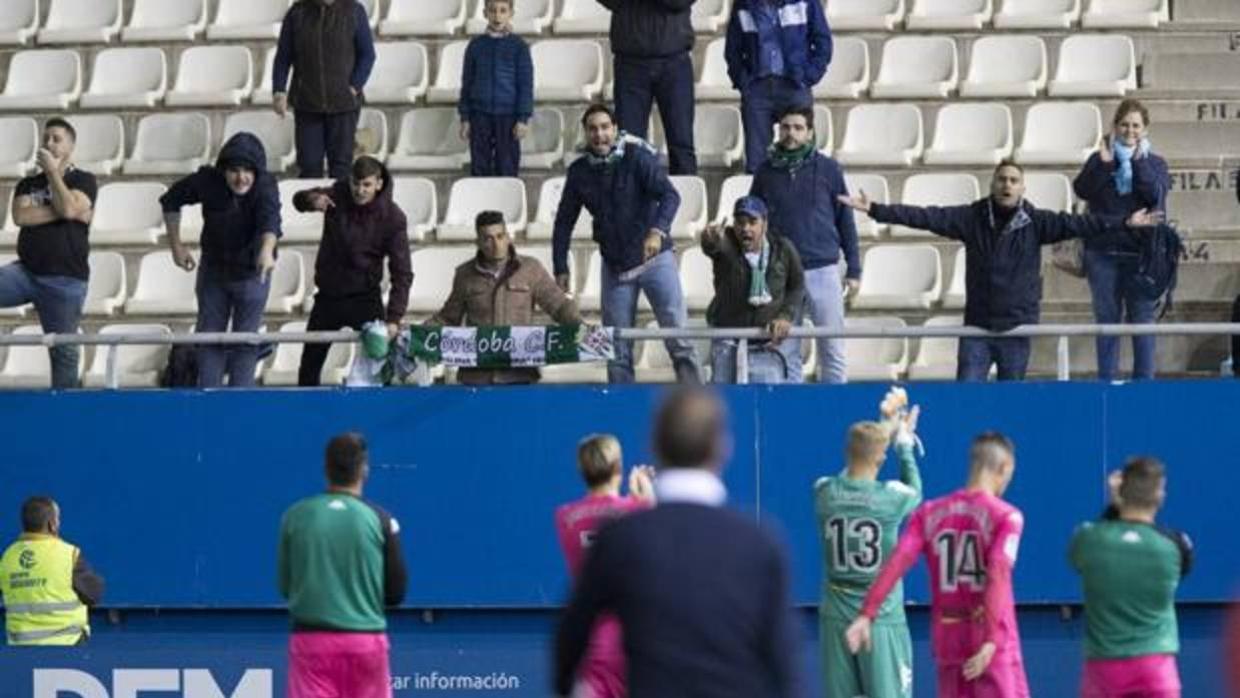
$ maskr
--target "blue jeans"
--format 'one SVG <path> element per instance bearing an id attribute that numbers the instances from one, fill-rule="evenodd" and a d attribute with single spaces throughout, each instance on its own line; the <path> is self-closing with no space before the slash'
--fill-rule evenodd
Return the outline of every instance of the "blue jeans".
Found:
<path id="1" fill-rule="evenodd" d="M 810 89 L 798 85 L 790 79 L 779 77 L 765 77 L 754 80 L 742 90 L 741 107 L 745 140 L 745 171 L 752 175 L 765 160 L 773 137 L 773 127 L 782 111 L 793 106 L 812 106 L 813 102 Z"/>
<path id="2" fill-rule="evenodd" d="M 684 328 L 687 320 L 687 311 L 673 253 L 667 250 L 652 259 L 648 267 L 634 279 L 625 281 L 605 261 L 602 265 L 601 292 L 602 320 L 605 326 L 626 328 L 635 326 L 639 291 L 645 294 L 655 312 L 659 326 L 666 328 Z M 700 378 L 697 359 L 692 344 L 687 340 L 665 340 L 665 345 L 680 382 L 698 382 Z M 632 340 L 615 342 L 615 357 L 608 365 L 608 379 L 610 383 L 632 383 L 635 379 L 632 355 Z"/>
<path id="3" fill-rule="evenodd" d="M 794 325 L 800 325 L 805 317 L 809 317 L 815 327 L 840 330 L 844 329 L 844 311 L 843 288 L 838 263 L 804 271 L 806 291 L 804 302 L 794 319 Z M 843 384 L 847 379 L 844 340 L 837 338 L 816 338 L 818 369 L 818 383 Z M 800 339 L 790 339 L 781 344 L 780 350 L 785 356 L 790 372 L 789 382 L 802 383 L 801 368 L 803 364 Z"/>
<path id="4" fill-rule="evenodd" d="M 790 381 L 790 367 L 783 352 L 766 346 L 750 344 L 748 356 L 749 384 L 781 384 Z M 721 384 L 735 384 L 737 380 L 737 340 L 718 339 L 711 342 L 712 383 Z M 796 366 L 796 377 L 800 379 L 800 367 Z"/>
<path id="5" fill-rule="evenodd" d="M 472 117 L 469 123 L 470 129 L 471 177 L 517 177 L 519 172 L 521 147 L 520 142 L 513 134 L 513 129 L 517 121 L 514 115 L 491 115 L 479 114 Z"/>
<path id="6" fill-rule="evenodd" d="M 1139 296 L 1135 293 L 1131 280 L 1136 271 L 1137 256 L 1119 256 L 1086 249 L 1084 257 L 1092 298 L 1095 319 L 1097 323 L 1114 324 L 1122 321 L 1134 324 L 1151 324 L 1155 320 L 1156 302 Z M 1155 376 L 1155 336 L 1134 336 L 1132 340 L 1134 357 L 1133 379 L 1150 379 Z M 1119 337 L 1096 337 L 1096 347 L 1099 379 L 1109 381 L 1117 378 L 1119 353 Z"/>
<path id="7" fill-rule="evenodd" d="M 671 175 L 692 175 L 698 173 L 693 131 L 695 114 L 694 87 L 694 72 L 690 52 L 677 55 L 655 58 L 640 58 L 616 56 L 614 63 L 615 87 L 615 108 L 619 126 L 627 132 L 644 139 L 648 139 L 648 127 L 652 104 L 657 102 L 667 140 L 669 155 L 669 171 Z"/>
<path id="8" fill-rule="evenodd" d="M 87 282 L 73 277 L 48 275 L 40 276 L 32 274 L 19 261 L 0 267 L 0 307 L 14 307 L 33 302 L 44 333 L 77 334 L 83 306 L 87 293 Z M 49 347 L 52 388 L 79 388 L 79 368 L 80 348 L 76 345 Z"/>
<path id="9" fill-rule="evenodd" d="M 328 161 L 328 176 L 334 179 L 343 179 L 349 176 L 353 159 L 353 152 L 360 110 L 329 114 L 294 110 L 294 136 L 298 171 L 301 178 L 323 178 L 324 157 Z"/>
<path id="10" fill-rule="evenodd" d="M 999 381 L 1024 380 L 1030 355 L 1031 346 L 1029 337 L 1009 337 L 997 338 L 963 337 L 959 339 L 958 355 L 957 380 L 969 382 L 986 382 L 992 364 L 997 364 L 997 376 Z"/>
<path id="11" fill-rule="evenodd" d="M 256 332 L 261 322 L 271 282 L 261 282 L 257 276 L 235 280 L 210 273 L 205 265 L 199 269 L 196 284 L 198 307 L 196 330 L 200 332 Z M 220 387 L 227 371 L 230 387 L 252 387 L 255 383 L 255 372 L 260 346 L 242 344 L 238 345 L 202 345 L 198 349 L 199 388 Z"/>

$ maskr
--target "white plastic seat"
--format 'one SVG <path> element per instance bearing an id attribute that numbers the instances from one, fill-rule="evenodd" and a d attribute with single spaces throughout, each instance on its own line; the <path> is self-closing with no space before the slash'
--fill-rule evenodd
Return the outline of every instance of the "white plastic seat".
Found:
<path id="1" fill-rule="evenodd" d="M 878 174 L 845 173 L 845 182 L 850 195 L 856 196 L 863 191 L 872 202 L 886 204 L 890 202 L 890 191 L 889 184 L 885 176 Z M 877 238 L 888 225 L 877 223 L 865 213 L 854 210 L 854 217 L 859 237 Z"/>
<path id="2" fill-rule="evenodd" d="M 1081 0 L 1004 0 L 994 15 L 993 21 L 996 29 L 1069 29 L 1081 16 Z"/>
<path id="3" fill-rule="evenodd" d="M 703 251 L 699 245 L 685 249 L 679 260 L 679 280 L 688 310 L 692 312 L 701 312 L 706 310 L 714 296 L 713 262 Z"/>
<path id="4" fill-rule="evenodd" d="M 114 48 L 101 51 L 95 58 L 90 86 L 81 97 L 80 104 L 82 108 L 153 108 L 163 97 L 167 89 L 167 68 L 164 52 L 157 48 Z"/>
<path id="5" fill-rule="evenodd" d="M 435 227 L 438 220 L 438 208 L 436 188 L 433 181 L 424 178 L 412 177 L 394 177 L 393 182 L 393 200 L 406 215 L 409 239 L 413 242 L 422 242 Z"/>
<path id="6" fill-rule="evenodd" d="M 521 141 L 521 166 L 522 170 L 533 169 L 550 169 L 560 162 L 564 153 L 563 134 L 565 130 L 564 117 L 560 110 L 548 108 L 535 109 L 529 125 L 530 131 L 526 138 Z"/>
<path id="7" fill-rule="evenodd" d="M 5 205 L 2 212 L 3 216 L 3 225 L 0 229 L 0 246 L 11 248 L 16 246 L 19 233 L 19 228 L 13 219 L 12 211 L 15 189 L 10 188 L 6 195 Z"/>
<path id="8" fill-rule="evenodd" d="M 426 93 L 429 81 L 429 61 L 425 45 L 414 42 L 383 42 L 375 44 L 376 58 L 373 70 L 365 88 L 366 102 L 378 104 L 410 104 Z"/>
<path id="9" fill-rule="evenodd" d="M 1016 97 L 1033 98 L 1046 86 L 1048 69 L 1046 45 L 1040 37 L 1020 35 L 997 35 L 983 37 L 973 43 L 969 69 L 965 79 L 960 86 L 961 97 Z"/>
<path id="10" fill-rule="evenodd" d="M 77 114 L 67 117 L 78 135 L 74 154 L 75 166 L 98 176 L 108 176 L 119 170 L 125 155 L 125 130 L 122 118 L 114 114 Z"/>
<path id="11" fill-rule="evenodd" d="M 83 312 L 88 315 L 111 316 L 119 312 L 126 299 L 128 286 L 125 259 L 120 253 L 107 251 L 96 251 L 89 254 L 90 275 Z"/>
<path id="12" fill-rule="evenodd" d="M 221 144 L 226 143 L 235 133 L 248 132 L 256 136 L 264 146 L 268 162 L 268 170 L 273 173 L 281 173 L 294 163 L 296 156 L 294 142 L 294 119 L 283 117 L 269 110 L 253 110 L 229 114 L 224 122 Z"/>
<path id="13" fill-rule="evenodd" d="M 45 388 L 49 386 L 51 375 L 48 349 L 40 345 L 9 345 L 5 353 L 3 363 L 0 363 L 0 388 L 13 389 L 24 389 Z M 18 326 L 9 334 L 24 336 L 37 336 L 43 334 L 41 326 L 36 324 Z"/>
<path id="14" fill-rule="evenodd" d="M 858 99 L 869 88 L 871 79 L 871 67 L 868 46 L 865 40 L 857 37 L 840 37 L 835 39 L 832 59 L 823 78 L 813 89 L 814 98 Z"/>
<path id="15" fill-rule="evenodd" d="M 1073 209 L 1073 195 L 1071 183 L 1067 176 L 1060 173 L 1034 172 L 1027 172 L 1024 177 L 1026 189 L 1025 198 L 1036 207 L 1046 209 L 1051 211 L 1071 213 Z"/>
<path id="16" fill-rule="evenodd" d="M 145 116 L 139 122 L 132 156 L 124 161 L 123 170 L 126 174 L 157 175 L 184 174 L 193 172 L 208 161 L 210 147 L 210 121 L 204 113 L 157 113 Z"/>
<path id="17" fill-rule="evenodd" d="M 513 32 L 520 35 L 537 35 L 542 33 L 544 29 L 551 26 L 553 16 L 554 2 L 550 0 L 523 0 L 514 4 L 512 17 L 510 21 Z M 470 34 L 483 34 L 487 28 L 487 21 L 483 14 L 485 2 L 478 2 L 474 14 L 466 23 L 466 31 Z"/>
<path id="18" fill-rule="evenodd" d="M 264 51 L 263 67 L 259 81 L 254 87 L 249 101 L 255 105 L 271 105 L 273 101 L 272 85 L 274 68 L 274 60 L 277 49 L 274 45 Z"/>
<path id="19" fill-rule="evenodd" d="M 192 314 L 197 312 L 197 300 L 195 290 L 197 272 L 188 272 L 176 266 L 168 249 L 143 254 L 139 263 L 137 283 L 134 292 L 125 305 L 126 315 L 139 315 Z"/>
<path id="20" fill-rule="evenodd" d="M 601 34 L 609 31 L 611 12 L 596 0 L 564 0 L 562 9 L 558 17 L 553 21 L 553 29 L 555 34 Z M 703 98 L 699 93 L 699 98 Z"/>
<path id="21" fill-rule="evenodd" d="M 826 4 L 826 15 L 829 25 L 833 31 L 863 31 L 867 30 L 892 31 L 905 15 L 905 0 L 832 0 Z"/>
<path id="22" fill-rule="evenodd" d="M 905 309 L 928 309 L 939 299 L 942 283 L 939 250 L 932 245 L 888 244 L 870 247 L 864 254 L 863 268 L 867 271 L 863 275 L 858 293 L 852 300 L 852 308 L 892 310 Z"/>
<path id="23" fill-rule="evenodd" d="M 1102 135 L 1102 115 L 1098 107 L 1090 103 L 1068 102 L 1044 102 L 1033 105 L 1026 113 L 1023 138 L 1015 154 L 1016 160 L 1026 165 L 1065 165 L 1080 166 L 1097 147 Z"/>
<path id="24" fill-rule="evenodd" d="M 386 17 L 379 23 L 379 32 L 385 36 L 434 35 L 448 36 L 453 34 L 466 23 L 466 0 L 391 0 Z"/>
<path id="25" fill-rule="evenodd" d="M 980 30 L 991 21 L 993 9 L 992 0 L 914 0 L 912 7 L 906 19 L 906 25 L 909 30 L 930 30 L 973 31 Z"/>
<path id="26" fill-rule="evenodd" d="M 949 282 L 943 293 L 942 302 L 942 307 L 946 309 L 959 309 L 964 307 L 966 298 L 966 248 L 960 245 L 953 256 L 953 267 Z"/>
<path id="27" fill-rule="evenodd" d="M 928 165 L 980 165 L 993 166 L 1011 155 L 1014 145 L 1012 115 L 1008 106 L 1001 103 L 989 103 L 971 104 L 947 104 L 937 113 L 934 137 L 931 145 L 924 154 L 924 162 Z"/>
<path id="28" fill-rule="evenodd" d="M 924 145 L 923 125 L 920 110 L 913 104 L 863 104 L 852 107 L 849 111 L 843 142 L 836 152 L 836 158 L 847 165 L 909 167 L 921 156 Z"/>
<path id="29" fill-rule="evenodd" d="M 153 42 L 192 41 L 205 30 L 208 15 L 206 0 L 134 0 L 133 10 L 128 24 L 121 32 L 122 42 Z"/>
<path id="30" fill-rule="evenodd" d="M 583 312 L 599 312 L 601 308 L 601 285 L 602 259 L 600 251 L 596 249 L 589 254 L 582 283 L 576 298 L 579 309 Z M 641 303 L 649 303 L 645 299 L 645 294 L 640 294 Z M 572 280 L 576 281 L 578 275 L 574 275 Z M 570 254 L 570 267 L 572 259 Z"/>
<path id="31" fill-rule="evenodd" d="M 705 50 L 700 76 L 695 87 L 695 97 L 699 100 L 731 100 L 737 98 L 738 93 L 732 85 L 728 75 L 726 61 L 724 55 L 726 39 L 718 38 L 711 41 L 707 46 Z M 597 4 L 596 0 L 580 0 L 587 3 Z M 837 57 L 834 59 L 838 61 L 839 42 L 836 46 Z"/>
<path id="32" fill-rule="evenodd" d="M 214 22 L 207 27 L 207 38 L 212 41 L 223 40 L 272 40 L 278 38 L 281 22 L 290 5 L 289 0 L 219 0 Z"/>
<path id="33" fill-rule="evenodd" d="M 671 236 L 675 239 L 694 240 L 706 226 L 708 218 L 707 189 L 704 179 L 697 176 L 679 175 L 668 178 L 679 194 L 681 201 L 672 225 Z"/>
<path id="34" fill-rule="evenodd" d="M 19 306 L 0 308 L 0 318 L 23 318 L 33 311 L 33 306 L 30 302 Z M 16 253 L 5 253 L 0 255 L 0 267 L 6 266 L 19 260 Z"/>
<path id="35" fill-rule="evenodd" d="M 166 368 L 171 345 L 167 344 L 139 345 L 116 345 L 117 384 L 121 387 L 158 387 L 160 373 Z M 106 386 L 107 358 L 111 347 L 102 344 L 94 349 L 92 362 L 83 377 L 83 386 L 97 388 Z M 109 324 L 99 329 L 98 333 L 102 335 L 125 334 L 152 334 L 172 336 L 171 328 L 163 324 Z"/>
<path id="36" fill-rule="evenodd" d="M 1170 21 L 1169 5 L 1168 0 L 1091 0 L 1081 19 L 1082 26 L 1088 28 L 1157 28 L 1161 23 Z"/>
<path id="37" fill-rule="evenodd" d="M 442 46 L 439 53 L 438 66 L 434 82 L 427 92 L 427 102 L 434 104 L 456 104 L 459 100 L 465 53 L 469 42 L 462 40 L 447 43 Z"/>
<path id="38" fill-rule="evenodd" d="M 420 108 L 406 112 L 402 118 L 396 145 L 386 162 L 392 170 L 438 170 L 459 169 L 468 159 L 468 143 L 459 137 L 460 123 L 456 108 Z"/>
<path id="39" fill-rule="evenodd" d="M 1048 88 L 1048 95 L 1056 97 L 1122 97 L 1130 90 L 1137 90 L 1135 46 L 1131 38 L 1123 35 L 1099 34 L 1077 34 L 1066 38 L 1060 45 L 1056 73 Z"/>
<path id="40" fill-rule="evenodd" d="M 908 342 L 907 338 L 883 337 L 873 338 L 852 338 L 844 340 L 847 378 L 851 381 L 887 381 L 898 380 L 908 364 Z M 845 329 L 878 328 L 903 328 L 907 326 L 902 318 L 886 316 L 845 318 Z"/>
<path id="41" fill-rule="evenodd" d="M 721 183 L 716 211 L 713 223 L 721 226 L 730 225 L 733 219 L 733 210 L 738 199 L 748 195 L 752 187 L 753 175 L 742 174 L 729 176 Z"/>
<path id="42" fill-rule="evenodd" d="M 271 274 L 270 289 L 265 310 L 269 313 L 292 313 L 302 306 L 306 295 L 307 282 L 302 253 L 295 250 L 284 249 L 279 252 L 276 261 L 276 265 Z"/>
<path id="43" fill-rule="evenodd" d="M 180 55 L 174 88 L 166 96 L 167 106 L 238 106 L 251 92 L 253 85 L 253 68 L 250 50 L 243 46 L 192 46 Z"/>
<path id="44" fill-rule="evenodd" d="M 603 48 L 599 43 L 591 40 L 554 39 L 534 43 L 531 50 L 534 72 L 534 84 L 535 98 L 539 101 L 589 101 L 597 97 L 602 90 L 604 75 Z"/>
<path id="45" fill-rule="evenodd" d="M 956 88 L 959 77 L 959 68 L 955 40 L 949 37 L 905 36 L 889 39 L 884 45 L 882 58 L 878 74 L 870 88 L 871 96 L 878 98 L 945 98 Z"/>
<path id="46" fill-rule="evenodd" d="M 3 11 L 0 11 L 0 45 L 24 45 L 36 34 L 40 17 L 39 0 L 6 0 Z"/>
<path id="47" fill-rule="evenodd" d="M 912 381 L 933 380 L 954 380 L 956 375 L 958 348 L 958 339 L 951 337 L 924 337 L 919 339 L 916 357 L 908 366 L 908 379 Z M 927 319 L 924 324 L 925 327 L 962 327 L 962 318 L 958 316 L 935 316 Z"/>
<path id="48" fill-rule="evenodd" d="M 0 117 L 0 177 L 18 178 L 27 176 L 35 170 L 37 151 L 41 147 L 39 127 L 34 119 L 23 116 Z"/>
<path id="49" fill-rule="evenodd" d="M 814 130 L 815 146 L 823 155 L 832 156 L 834 149 L 834 125 L 831 111 L 825 105 L 815 104 L 813 108 L 814 120 Z"/>
<path id="50" fill-rule="evenodd" d="M 905 180 L 901 197 L 901 204 L 916 206 L 953 206 L 969 204 L 981 198 L 981 189 L 977 178 L 971 174 L 955 173 L 923 173 L 910 176 Z M 933 234 L 924 230 L 892 225 L 891 230 L 893 236 L 902 237 L 928 236 Z"/>
<path id="51" fill-rule="evenodd" d="M 94 209 L 90 234 L 92 243 L 107 245 L 153 245 L 163 232 L 163 211 L 158 199 L 166 190 L 165 185 L 155 182 L 110 182 L 100 187 Z"/>
<path id="52" fill-rule="evenodd" d="M 39 110 L 67 110 L 72 103 L 78 99 L 82 89 L 82 77 L 81 60 L 78 51 L 61 49 L 21 50 L 14 54 L 9 64 L 4 91 L 0 96 L 0 109 Z"/>
<path id="53" fill-rule="evenodd" d="M 554 222 L 562 194 L 565 181 L 565 176 L 557 176 L 545 180 L 541 186 L 534 220 L 529 223 L 526 229 L 526 236 L 530 239 L 551 239 L 554 231 Z M 572 235 L 574 241 L 588 241 L 592 235 L 592 215 L 583 207 Z"/>
<path id="54" fill-rule="evenodd" d="M 740 110 L 736 107 L 723 105 L 699 105 L 696 109 L 694 124 L 694 143 L 699 165 L 703 167 L 715 167 L 730 168 L 743 159 L 744 139 Z M 667 144 L 663 138 L 661 151 L 667 153 Z"/>
<path id="55" fill-rule="evenodd" d="M 278 183 L 281 205 L 281 215 L 282 239 L 285 243 L 308 242 L 318 242 L 322 236 L 323 214 L 315 211 L 299 212 L 293 207 L 293 196 L 300 191 L 314 188 L 331 187 L 335 181 L 331 179 L 284 179 Z"/>
<path id="56" fill-rule="evenodd" d="M 524 230 L 528 219 L 524 181 L 519 178 L 497 177 L 464 177 L 453 182 L 449 195 L 447 210 L 443 222 L 437 229 L 437 240 L 442 241 L 473 241 L 476 237 L 475 218 L 478 213 L 485 210 L 496 210 L 503 213 L 509 234 L 514 236 Z"/>
<path id="57" fill-rule="evenodd" d="M 38 43 L 43 44 L 68 44 L 107 43 L 120 32 L 123 14 L 121 0 L 51 0 L 47 19 L 43 27 L 38 33 Z"/>
<path id="58" fill-rule="evenodd" d="M 725 27 L 729 16 L 730 4 L 729 0 L 695 0 L 691 9 L 691 22 L 694 32 L 702 34 L 715 34 Z"/>
<path id="59" fill-rule="evenodd" d="M 304 344 L 295 342 L 283 342 L 276 345 L 271 364 L 263 370 L 261 381 L 264 386 L 297 386 L 301 356 Z M 344 383 L 356 353 L 356 342 L 337 342 L 330 345 L 320 376 L 320 383 L 325 386 L 340 385 Z M 307 321 L 293 321 L 285 323 L 278 328 L 280 333 L 306 332 Z"/>
<path id="60" fill-rule="evenodd" d="M 355 152 L 371 156 L 381 161 L 386 160 L 389 150 L 388 145 L 390 141 L 387 118 L 384 112 L 376 108 L 364 107 L 360 110 L 355 139 Z"/>
<path id="61" fill-rule="evenodd" d="M 411 261 L 414 277 L 410 292 L 409 310 L 416 313 L 433 313 L 439 311 L 450 294 L 456 267 L 474 257 L 476 253 L 476 246 L 452 246 L 450 247 L 430 247 L 413 250 Z"/>

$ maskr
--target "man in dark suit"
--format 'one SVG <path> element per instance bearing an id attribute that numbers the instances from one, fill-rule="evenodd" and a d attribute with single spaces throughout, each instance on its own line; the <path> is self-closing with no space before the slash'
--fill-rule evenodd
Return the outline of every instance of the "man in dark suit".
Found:
<path id="1" fill-rule="evenodd" d="M 659 408 L 654 427 L 654 448 L 662 469 L 657 480 L 658 507 L 614 521 L 601 530 L 587 559 L 557 635 L 555 691 L 563 697 L 574 691 L 576 669 L 586 650 L 592 626 L 600 613 L 610 612 L 620 617 L 629 667 L 629 695 L 634 698 L 667 697 L 756 698 L 796 695 L 797 636 L 790 611 L 786 559 L 779 543 L 751 519 L 723 506 L 727 494 L 719 474 L 730 449 L 724 407 L 713 393 L 701 388 L 683 388 L 672 393 Z"/>

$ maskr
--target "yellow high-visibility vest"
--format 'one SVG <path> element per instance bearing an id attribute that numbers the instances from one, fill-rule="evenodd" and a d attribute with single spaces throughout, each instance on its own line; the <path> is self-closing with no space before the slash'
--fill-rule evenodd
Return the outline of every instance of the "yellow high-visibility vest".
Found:
<path id="1" fill-rule="evenodd" d="M 0 559 L 0 591 L 3 595 L 6 617 L 6 634 L 9 645 L 73 645 L 89 634 L 87 607 L 79 599 L 73 588 L 73 571 L 78 555 L 78 548 L 55 536 L 44 534 L 25 534 L 8 548 Z"/>

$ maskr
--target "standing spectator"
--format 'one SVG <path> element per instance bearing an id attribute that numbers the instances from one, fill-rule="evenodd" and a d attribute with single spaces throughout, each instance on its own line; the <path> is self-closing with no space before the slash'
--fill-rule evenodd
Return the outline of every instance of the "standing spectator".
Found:
<path id="1" fill-rule="evenodd" d="M 767 208 L 761 198 L 746 195 L 737 201 L 734 208 L 734 226 L 721 231 L 713 226 L 702 233 L 701 242 L 702 250 L 712 261 L 715 294 L 707 310 L 707 320 L 711 327 L 755 327 L 767 329 L 770 340 L 748 340 L 714 339 L 711 344 L 712 383 L 735 383 L 737 379 L 737 345 L 741 340 L 749 342 L 749 383 L 784 383 L 800 377 L 801 364 L 790 365 L 778 348 L 787 338 L 803 300 L 805 281 L 798 254 L 788 239 L 768 233 Z"/>
<path id="2" fill-rule="evenodd" d="M 386 320 L 389 338 L 394 338 L 406 309 L 412 277 L 406 216 L 392 198 L 392 178 L 384 165 L 373 157 L 363 155 L 354 162 L 350 179 L 337 181 L 330 187 L 305 190 L 294 195 L 293 202 L 298 211 L 319 211 L 324 213 L 323 231 L 315 263 L 315 302 L 307 324 L 307 331 L 336 330 L 345 327 L 360 330 L 365 323 L 382 318 Z M 299 386 L 317 386 L 330 345 L 323 343 L 307 343 L 304 348 L 299 369 Z M 388 263 L 391 285 L 386 313 L 381 298 L 384 258 Z"/>
<path id="3" fill-rule="evenodd" d="M 31 497 L 23 503 L 21 514 L 23 533 L 0 557 L 0 591 L 6 610 L 6 632 L 8 645 L 45 645 L 62 646 L 83 644 L 89 637 L 88 607 L 100 603 L 104 589 L 104 580 L 91 569 L 78 548 L 60 538 L 61 519 L 59 505 L 49 497 Z"/>
<path id="4" fill-rule="evenodd" d="M 295 121 L 295 144 L 299 177 L 321 179 L 326 156 L 329 176 L 335 179 L 346 179 L 351 164 L 356 130 L 364 88 L 375 62 L 375 50 L 366 9 L 356 0 L 298 0 L 287 12 L 282 23 L 273 69 L 273 107 L 283 117 L 291 104 Z M 290 68 L 292 72 L 292 87 L 288 88 Z"/>
<path id="5" fill-rule="evenodd" d="M 73 334 L 77 332 L 89 280 L 88 236 L 97 190 L 95 176 L 77 168 L 71 163 L 77 134 L 68 121 L 53 117 L 46 122 L 38 155 L 39 174 L 21 179 L 15 186 L 11 220 L 20 228 L 18 240 L 18 261 L 0 268 L 0 307 L 14 307 L 33 302 L 44 333 Z M 52 388 L 73 388 L 79 385 L 79 346 L 49 346 Z"/>
<path id="6" fill-rule="evenodd" d="M 725 59 L 733 86 L 740 92 L 746 152 L 746 171 L 753 174 L 766 157 L 776 117 L 792 106 L 812 106 L 811 90 L 822 78 L 832 57 L 832 39 L 821 3 L 808 0 L 737 0 L 733 6 L 726 36 Z"/>
<path id="7" fill-rule="evenodd" d="M 398 521 L 387 512 L 362 497 L 364 484 L 369 474 L 367 443 L 360 433 L 345 433 L 332 438 L 326 446 L 325 467 L 328 491 L 297 502 L 284 513 L 281 522 L 277 567 L 279 592 L 288 602 L 293 629 L 289 644 L 288 696 L 298 698 L 321 696 L 349 696 L 353 698 L 389 698 L 391 694 L 385 607 L 397 606 L 405 596 L 407 575 L 400 548 Z"/>
<path id="8" fill-rule="evenodd" d="M 520 161 L 520 141 L 527 136 L 533 109 L 533 68 L 529 47 L 523 39 L 512 32 L 513 0 L 486 0 L 484 12 L 488 23 L 486 32 L 470 40 L 465 54 L 458 107 L 461 123 L 461 138 L 470 143 L 471 175 L 477 177 L 495 176 L 518 177 Z"/>
<path id="9" fill-rule="evenodd" d="M 679 388 L 658 408 L 652 438 L 660 469 L 655 487 L 658 503 L 654 509 L 628 515 L 602 528 L 595 538 L 559 627 L 556 640 L 555 693 L 568 696 L 597 619 L 607 612 L 617 616 L 623 629 L 625 652 L 629 666 L 629 696 L 710 696 L 716 698 L 779 698 L 798 695 L 799 638 L 790 607 L 787 560 L 781 545 L 749 516 L 725 507 L 727 492 L 720 475 L 730 448 L 725 409 L 719 398 L 702 388 Z"/>
<path id="10" fill-rule="evenodd" d="M 844 329 L 844 293 L 855 294 L 859 287 L 861 272 L 858 237 L 853 212 L 837 198 L 848 193 L 842 170 L 836 161 L 818 152 L 814 146 L 813 107 L 790 107 L 781 114 L 779 123 L 780 141 L 770 150 L 770 158 L 758 167 L 750 192 L 768 202 L 772 230 L 789 239 L 796 248 L 805 271 L 805 305 L 795 314 L 794 323 L 799 325 L 806 312 L 816 327 L 835 330 Z M 817 338 L 819 382 L 836 384 L 847 382 L 844 340 L 836 338 Z M 798 371 L 792 378 L 800 382 L 801 340 L 792 340 L 785 344 L 787 363 Z M 847 264 L 847 272 L 841 275 L 839 262 L 842 255 Z"/>
<path id="11" fill-rule="evenodd" d="M 1090 213 L 1097 215 L 1126 216 L 1140 209 L 1165 211 L 1166 199 L 1171 183 L 1166 161 L 1154 153 L 1146 133 L 1149 123 L 1149 112 L 1139 100 L 1126 99 L 1119 105 L 1113 120 L 1113 132 L 1103 140 L 1102 147 L 1089 158 L 1074 182 L 1075 194 L 1088 203 Z M 1090 239 L 1085 242 L 1084 261 L 1092 296 L 1095 319 L 1099 324 L 1130 323 L 1148 324 L 1154 322 L 1157 302 L 1136 292 L 1132 279 L 1137 274 L 1140 253 L 1134 239 L 1120 237 L 1108 239 Z M 1155 373 L 1155 336 L 1133 336 L 1133 379 L 1151 379 Z M 1116 380 L 1118 371 L 1119 338 L 1098 336 L 1096 341 L 1099 380 Z"/>
<path id="12" fill-rule="evenodd" d="M 275 266 L 276 241 L 281 233 L 280 204 L 276 181 L 266 170 L 266 153 L 259 139 L 249 132 L 238 132 L 224 144 L 214 166 L 203 166 L 195 173 L 180 179 L 160 198 L 173 261 L 188 273 L 199 265 L 180 240 L 180 211 L 183 206 L 203 205 L 202 256 L 196 286 L 198 305 L 196 332 L 255 332 L 259 328 L 270 288 L 270 275 Z M 199 387 L 219 387 L 227 369 L 230 387 L 253 387 L 259 347 L 247 344 L 230 347 L 223 345 L 204 345 L 197 348 Z"/>
<path id="13" fill-rule="evenodd" d="M 483 211 L 478 214 L 475 222 L 478 252 L 475 257 L 456 268 L 450 295 L 441 310 L 427 320 L 425 324 L 453 326 L 507 325 L 512 326 L 533 325 L 536 307 L 561 324 L 576 324 L 582 321 L 575 302 L 562 291 L 538 260 L 518 254 L 506 229 L 503 214 L 497 211 Z M 535 367 L 514 367 L 502 369 L 464 368 L 458 370 L 458 382 L 469 385 L 504 384 L 530 384 L 540 381 L 540 370 Z"/>
<path id="14" fill-rule="evenodd" d="M 612 12 L 609 37 L 612 52 L 615 93 L 615 107 L 619 128 L 643 140 L 647 139 L 652 104 L 657 103 L 668 146 L 670 174 L 689 175 L 698 173 L 694 141 L 695 87 L 692 57 L 694 34 L 691 19 L 691 8 L 695 0 L 598 0 L 601 4 Z"/>
<path id="15" fill-rule="evenodd" d="M 1079 216 L 1038 209 L 1024 199 L 1025 188 L 1023 167 L 1007 159 L 995 168 L 990 196 L 969 204 L 950 207 L 924 207 L 871 203 L 863 190 L 859 197 L 839 199 L 854 208 L 867 213 L 876 221 L 917 228 L 963 242 L 966 252 L 966 286 L 965 325 L 1001 333 L 1025 324 L 1037 324 L 1040 315 L 1041 287 L 1041 246 L 1073 238 L 1131 234 L 1123 228 L 1149 227 L 1161 220 L 1161 214 L 1143 209 L 1132 213 L 1126 220 L 1119 217 Z M 957 379 L 963 381 L 985 381 L 993 364 L 997 365 L 999 380 L 1023 380 L 1031 351 L 1029 337 L 963 337 L 959 341 Z"/>
<path id="16" fill-rule="evenodd" d="M 587 137 L 582 156 L 569 167 L 554 225 L 553 240 L 553 262 L 556 281 L 566 293 L 571 287 L 568 258 L 572 233 L 583 207 L 593 216 L 593 240 L 598 243 L 602 259 L 601 301 L 604 326 L 625 328 L 634 326 L 639 291 L 646 294 L 661 327 L 685 327 L 687 312 L 672 247 L 670 229 L 681 198 L 661 167 L 655 150 L 647 142 L 618 131 L 612 110 L 598 103 L 586 110 L 581 121 Z M 687 340 L 668 340 L 664 344 L 672 358 L 678 381 L 700 381 L 695 350 Z M 631 340 L 615 342 L 615 357 L 607 366 L 610 383 L 633 383 L 634 377 Z"/>

